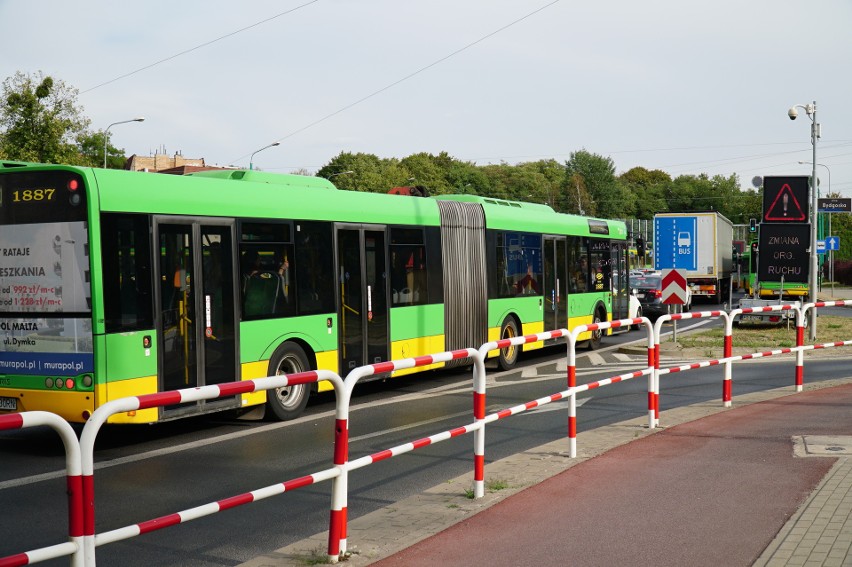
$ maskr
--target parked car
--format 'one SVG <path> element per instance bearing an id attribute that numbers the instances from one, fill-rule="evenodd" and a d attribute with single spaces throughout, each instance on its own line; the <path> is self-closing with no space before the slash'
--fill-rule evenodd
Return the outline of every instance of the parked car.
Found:
<path id="1" fill-rule="evenodd" d="M 640 276 L 634 276 L 630 278 L 630 286 L 632 293 L 638 300 L 641 307 L 641 315 L 653 320 L 661 315 L 669 313 L 669 305 L 662 303 L 662 276 L 657 273 L 655 274 Z M 691 310 L 692 292 L 688 286 L 686 289 L 686 301 L 682 308 L 684 312 Z"/>

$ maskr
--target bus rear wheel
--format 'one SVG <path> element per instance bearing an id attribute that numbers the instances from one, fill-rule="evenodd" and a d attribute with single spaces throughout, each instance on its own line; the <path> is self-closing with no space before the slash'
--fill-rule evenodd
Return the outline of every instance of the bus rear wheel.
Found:
<path id="1" fill-rule="evenodd" d="M 587 346 L 588 350 L 597 350 L 601 346 L 603 335 L 603 330 L 598 329 L 598 330 L 591 331 L 591 337 L 588 341 Z M 596 309 L 593 318 L 593 323 L 596 324 L 600 323 L 606 320 L 606 316 L 601 313 L 600 309 Z"/>
<path id="2" fill-rule="evenodd" d="M 498 364 L 501 370 L 511 370 L 516 364 L 519 356 L 520 346 L 515 345 L 510 346 L 499 350 Z M 516 321 L 511 317 L 507 317 L 503 322 L 501 326 L 500 339 L 510 339 L 518 336 L 518 329 Z"/>
<path id="3" fill-rule="evenodd" d="M 291 420 L 299 416 L 303 411 L 307 404 L 310 392 L 310 384 L 301 384 L 284 386 L 267 391 L 267 406 L 277 420 Z M 268 376 L 274 375 L 293 374 L 310 370 L 308 358 L 303 349 L 295 343 L 286 342 L 279 346 L 271 357 Z"/>

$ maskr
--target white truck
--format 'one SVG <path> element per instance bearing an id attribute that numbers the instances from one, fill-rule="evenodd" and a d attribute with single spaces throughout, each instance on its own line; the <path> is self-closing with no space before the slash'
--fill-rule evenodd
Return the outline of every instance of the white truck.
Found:
<path id="1" fill-rule="evenodd" d="M 731 281 L 734 264 L 732 251 L 733 229 L 731 221 L 717 212 L 696 212 L 694 213 L 660 213 L 655 216 L 655 227 L 661 226 L 674 231 L 670 246 L 674 254 L 688 253 L 692 263 L 685 270 L 687 282 L 692 291 L 692 297 L 709 297 L 716 303 L 730 301 Z M 684 268 L 676 262 L 674 268 Z M 664 220 L 658 224 L 658 219 Z"/>

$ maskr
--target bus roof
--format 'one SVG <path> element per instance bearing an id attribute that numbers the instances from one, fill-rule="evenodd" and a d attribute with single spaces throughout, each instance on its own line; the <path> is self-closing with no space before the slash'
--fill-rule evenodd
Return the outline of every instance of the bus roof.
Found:
<path id="1" fill-rule="evenodd" d="M 543 204 L 515 201 L 472 195 L 438 195 L 434 199 L 479 203 L 484 208 L 488 227 L 510 230 L 539 232 L 547 234 L 566 234 L 601 237 L 606 235 L 592 230 L 593 225 L 599 230 L 606 226 L 608 236 L 615 239 L 626 239 L 627 235 L 626 225 L 621 221 L 593 218 L 556 212 L 549 206 Z"/>
<path id="2" fill-rule="evenodd" d="M 440 216 L 436 202 L 444 200 L 478 203 L 484 208 L 488 228 L 550 234 L 567 234 L 625 239 L 627 234 L 624 222 L 558 213 L 546 205 L 467 195 L 439 195 L 428 198 L 344 190 L 339 190 L 327 179 L 312 176 L 272 173 L 249 170 L 208 170 L 184 176 L 120 170 L 15 162 L 0 162 L 0 169 L 73 170 L 86 177 L 91 196 L 89 203 L 103 211 L 200 216 L 220 216 L 269 219 L 274 218 L 308 219 L 358 223 L 440 225 Z"/>

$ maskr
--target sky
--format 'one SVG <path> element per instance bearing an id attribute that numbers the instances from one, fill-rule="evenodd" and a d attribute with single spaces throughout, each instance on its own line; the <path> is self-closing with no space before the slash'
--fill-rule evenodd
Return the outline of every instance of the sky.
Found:
<path id="1" fill-rule="evenodd" d="M 821 135 L 816 148 L 821 191 L 852 197 L 852 5 L 849 0 L 717 0 L 711 3 L 676 0 L 522 0 L 277 0 L 136 2 L 41 0 L 0 0 L 0 78 L 40 71 L 79 89 L 78 100 L 94 131 L 142 115 L 146 121 L 111 126 L 111 142 L 129 155 L 179 154 L 217 165 L 250 166 L 273 172 L 316 171 L 342 152 L 360 152 L 397 159 L 419 152 L 440 153 L 481 165 L 553 159 L 563 162 L 580 149 L 613 159 L 617 175 L 637 166 L 678 174 L 737 175 L 742 188 L 751 188 L 755 176 L 810 175 L 813 152 L 809 117 L 800 109 L 797 121 L 788 119 L 788 108 L 815 102 Z"/>

